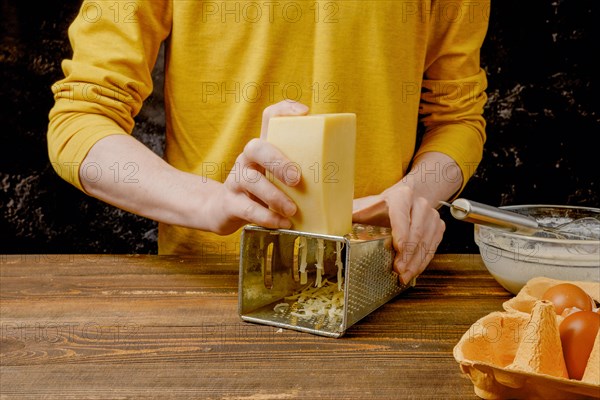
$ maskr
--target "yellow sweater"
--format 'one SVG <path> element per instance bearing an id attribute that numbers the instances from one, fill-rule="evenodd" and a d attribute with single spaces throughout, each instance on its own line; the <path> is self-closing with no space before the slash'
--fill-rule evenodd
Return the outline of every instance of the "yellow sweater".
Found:
<path id="1" fill-rule="evenodd" d="M 357 116 L 356 197 L 377 194 L 402 178 L 415 154 L 433 150 L 446 153 L 460 164 L 466 185 L 481 159 L 486 127 L 482 116 L 487 82 L 478 57 L 487 29 L 489 2 L 458 1 L 245 1 L 149 0 L 85 1 L 69 32 L 74 57 L 63 62 L 64 78 L 51 87 L 57 101 L 49 114 L 48 146 L 50 159 L 58 174 L 83 191 L 76 170 L 93 144 L 110 134 L 130 134 L 143 101 L 153 92 L 151 73 L 163 41 L 165 46 L 166 161 L 180 169 L 223 181 L 247 141 L 260 135 L 262 109 L 287 97 L 310 106 L 311 113 L 355 112 Z M 226 237 L 163 224 L 159 225 L 159 253 L 202 253 L 238 254 L 239 233 Z M 416 148 L 418 121 L 424 124 L 426 132 L 420 147 Z M 440 165 L 438 179 L 455 179 Z"/>

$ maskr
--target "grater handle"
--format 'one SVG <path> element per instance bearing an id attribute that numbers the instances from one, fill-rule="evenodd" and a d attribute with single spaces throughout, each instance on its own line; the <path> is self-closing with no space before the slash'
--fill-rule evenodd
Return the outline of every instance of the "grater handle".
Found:
<path id="1" fill-rule="evenodd" d="M 530 234 L 540 230 L 538 222 L 532 217 L 524 215 L 462 198 L 458 198 L 451 203 L 442 202 L 442 204 L 449 206 L 452 216 L 459 220 L 492 227 L 514 232 Z"/>

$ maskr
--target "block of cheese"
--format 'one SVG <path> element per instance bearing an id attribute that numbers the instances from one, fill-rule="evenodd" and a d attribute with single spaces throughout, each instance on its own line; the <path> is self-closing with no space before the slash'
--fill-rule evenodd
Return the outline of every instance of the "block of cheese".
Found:
<path id="1" fill-rule="evenodd" d="M 350 232 L 352 227 L 352 205 L 354 194 L 355 148 L 356 136 L 356 115 L 352 113 L 334 113 L 300 116 L 290 116 L 274 117 L 269 120 L 267 141 L 274 144 L 292 163 L 284 168 L 285 173 L 294 174 L 300 168 L 302 178 L 297 186 L 289 187 L 272 176 L 268 178 L 295 202 L 298 208 L 297 213 L 291 218 L 294 230 L 315 233 L 342 236 Z"/>

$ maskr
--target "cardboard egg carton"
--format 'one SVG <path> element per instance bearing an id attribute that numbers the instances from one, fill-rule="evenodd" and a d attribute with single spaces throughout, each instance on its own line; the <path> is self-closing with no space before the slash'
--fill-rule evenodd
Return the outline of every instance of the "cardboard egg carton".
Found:
<path id="1" fill-rule="evenodd" d="M 549 288 L 558 284 L 567 282 L 567 281 L 554 279 L 543 277 L 537 277 L 529 280 L 525 286 L 521 289 L 517 295 L 503 304 L 504 311 L 513 312 L 522 312 L 530 314 L 536 301 L 540 300 L 543 295 Z M 570 283 L 577 285 L 589 295 L 598 303 L 600 302 L 600 283 L 585 281 L 568 281 Z"/>
<path id="2" fill-rule="evenodd" d="M 558 327 L 563 317 L 557 316 L 551 303 L 540 299 L 546 289 L 558 283 L 566 282 L 545 278 L 535 278 L 528 282 L 516 297 L 504 303 L 504 311 L 493 312 L 476 321 L 462 337 L 455 347 L 453 352 L 462 372 L 473 382 L 475 394 L 484 399 L 600 399 L 600 331 L 597 336 L 582 380 L 568 379 L 560 339 Z M 580 282 L 571 282 L 580 286 L 597 301 L 600 293 L 600 283 Z"/>

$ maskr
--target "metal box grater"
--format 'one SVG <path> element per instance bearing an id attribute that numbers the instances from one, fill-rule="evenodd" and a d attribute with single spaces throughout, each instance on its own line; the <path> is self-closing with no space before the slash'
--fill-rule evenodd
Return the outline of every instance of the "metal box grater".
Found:
<path id="1" fill-rule="evenodd" d="M 414 284 L 414 279 L 407 285 L 400 284 L 397 275 L 392 268 L 395 253 L 392 244 L 391 229 L 354 223 L 352 232 L 344 236 L 332 236 L 289 230 L 273 230 L 251 225 L 246 226 L 242 232 L 241 243 L 238 310 L 242 320 L 331 337 L 340 337 L 351 326 Z M 319 301 L 331 302 L 329 309 L 311 309 L 310 304 Z"/>

